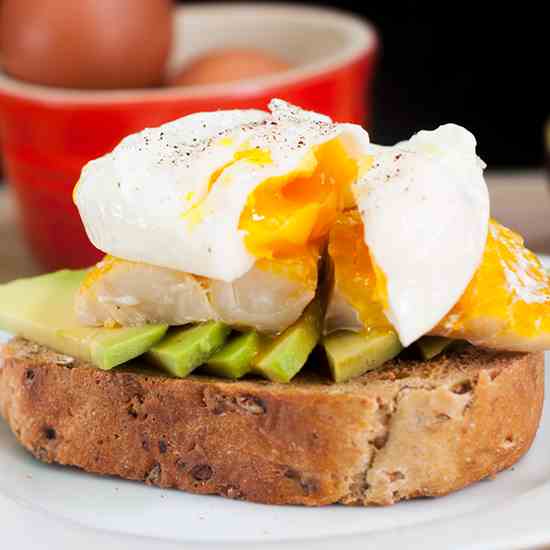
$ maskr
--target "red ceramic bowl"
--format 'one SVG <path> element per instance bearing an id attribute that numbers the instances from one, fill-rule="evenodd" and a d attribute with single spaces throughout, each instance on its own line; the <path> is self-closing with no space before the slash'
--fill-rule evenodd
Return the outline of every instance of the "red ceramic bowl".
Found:
<path id="1" fill-rule="evenodd" d="M 279 97 L 305 108 L 328 114 L 335 120 L 369 124 L 370 93 L 377 47 L 376 33 L 369 24 L 341 12 L 319 8 L 254 4 L 202 4 L 178 9 L 175 21 L 175 40 L 169 71 L 179 68 L 191 57 L 213 48 L 228 46 L 260 47 L 277 54 L 292 64 L 291 70 L 268 77 L 226 85 L 111 91 L 84 91 L 59 89 L 26 84 L 0 73 L 0 137 L 8 181 L 15 193 L 24 232 L 34 254 L 45 269 L 88 266 L 98 260 L 102 254 L 89 243 L 71 197 L 72 190 L 84 163 L 109 151 L 126 135 L 198 111 L 238 108 L 265 108 L 270 98 Z"/>

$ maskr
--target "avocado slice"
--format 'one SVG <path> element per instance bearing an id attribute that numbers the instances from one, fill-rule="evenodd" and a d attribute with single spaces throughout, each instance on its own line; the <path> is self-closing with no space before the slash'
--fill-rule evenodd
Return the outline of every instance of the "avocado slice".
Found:
<path id="1" fill-rule="evenodd" d="M 186 377 L 196 368 L 203 364 L 216 352 L 222 347 L 232 328 L 223 323 L 214 321 L 188 327 L 173 329 L 162 341 L 150 348 L 146 355 L 147 360 L 174 376 L 182 378 Z"/>
<path id="2" fill-rule="evenodd" d="M 299 372 L 306 362 L 310 354 L 318 343 L 320 337 L 322 313 L 320 302 L 316 298 L 305 310 L 301 317 L 292 325 L 274 339 L 265 338 L 260 351 L 253 362 L 253 372 L 277 382 L 288 383 Z"/>
<path id="3" fill-rule="evenodd" d="M 423 359 L 425 360 L 429 360 L 437 356 L 450 347 L 454 341 L 448 338 L 439 336 L 424 336 L 415 343 L 420 352 Z"/>
<path id="4" fill-rule="evenodd" d="M 227 343 L 217 352 L 209 358 L 207 362 L 201 369 L 210 374 L 217 376 L 234 379 L 238 379 L 242 377 L 251 370 L 253 360 L 260 350 L 260 339 L 259 334 L 255 331 L 249 331 L 233 338 Z"/>
<path id="5" fill-rule="evenodd" d="M 88 362 L 104 370 L 109 370 L 142 354 L 163 337 L 167 329 L 167 325 L 149 325 L 141 327 L 116 328 L 86 327 L 79 324 L 74 311 L 74 297 L 86 274 L 86 270 L 76 271 L 65 270 L 32 278 L 17 280 L 0 286 L 0 328 L 57 351 Z"/>
<path id="6" fill-rule="evenodd" d="M 343 382 L 359 376 L 370 370 L 376 369 L 400 353 L 403 348 L 396 333 L 392 331 L 373 331 L 357 333 L 349 331 L 339 331 L 324 337 L 323 342 L 334 382 Z"/>

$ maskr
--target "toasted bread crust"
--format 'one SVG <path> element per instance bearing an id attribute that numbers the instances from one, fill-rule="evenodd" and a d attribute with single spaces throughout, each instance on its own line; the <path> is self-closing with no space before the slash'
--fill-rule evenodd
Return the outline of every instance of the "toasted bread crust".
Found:
<path id="1" fill-rule="evenodd" d="M 544 394 L 544 354 L 498 353 L 471 348 L 426 362 L 394 361 L 385 368 L 345 384 L 333 384 L 312 374 L 299 376 L 295 384 L 285 385 L 256 380 L 234 382 L 200 376 L 179 380 L 137 370 L 124 369 L 106 372 L 75 362 L 67 366 L 67 359 L 19 338 L 4 347 L 0 375 L 0 411 L 23 446 L 41 460 L 76 466 L 85 470 L 197 493 L 211 493 L 263 503 L 318 505 L 337 503 L 365 505 L 388 505 L 403 499 L 447 494 L 511 466 L 529 449 L 539 424 Z"/>

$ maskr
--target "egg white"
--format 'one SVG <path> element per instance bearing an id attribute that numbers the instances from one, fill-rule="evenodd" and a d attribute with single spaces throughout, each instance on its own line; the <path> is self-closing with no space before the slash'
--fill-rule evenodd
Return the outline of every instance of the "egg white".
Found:
<path id="1" fill-rule="evenodd" d="M 111 153 L 89 163 L 84 168 L 74 193 L 74 198 L 90 240 L 99 249 L 114 256 L 231 282 L 248 272 L 256 260 L 245 247 L 243 232 L 238 228 L 240 217 L 250 194 L 266 179 L 307 170 L 311 164 L 313 147 L 339 137 L 350 157 L 358 159 L 366 154 L 369 141 L 367 132 L 358 125 L 332 123 L 328 117 L 300 109 L 280 100 L 270 102 L 271 113 L 254 110 L 223 111 L 194 114 L 153 129 L 147 129 L 124 139 Z M 209 184 L 213 174 L 232 161 L 237 152 L 252 149 L 269 152 L 270 162 L 252 162 L 244 158 L 231 163 L 221 174 L 211 189 Z"/>
<path id="2" fill-rule="evenodd" d="M 370 146 L 375 158 L 373 166 L 354 186 L 354 192 L 364 225 L 364 237 L 373 259 L 386 278 L 388 306 L 384 313 L 396 330 L 403 345 L 407 346 L 434 327 L 459 299 L 480 264 L 486 243 L 489 219 L 489 199 L 487 187 L 483 177 L 484 164 L 475 154 L 476 142 L 474 136 L 462 127 L 448 123 L 432 131 L 421 131 L 409 140 L 392 147 Z"/>

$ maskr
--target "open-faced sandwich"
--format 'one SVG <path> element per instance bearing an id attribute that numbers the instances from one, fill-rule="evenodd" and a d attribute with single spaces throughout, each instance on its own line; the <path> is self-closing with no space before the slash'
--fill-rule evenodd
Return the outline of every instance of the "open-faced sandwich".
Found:
<path id="1" fill-rule="evenodd" d="M 391 147 L 372 145 L 365 130 L 273 99 L 269 112 L 252 110 L 199 113 L 127 137 L 110 153 L 86 165 L 73 195 L 92 244 L 107 255 L 98 265 L 83 271 L 63 271 L 0 286 L 0 328 L 16 336 L 4 347 L 0 381 L 0 410 L 20 442 L 39 459 L 161 486 L 269 503 L 320 504 L 390 504 L 403 499 L 444 494 L 510 467 L 529 449 L 538 427 L 543 401 L 544 350 L 550 348 L 550 279 L 519 236 L 490 218 L 488 193 L 474 137 L 462 127 L 448 124 Z"/>

